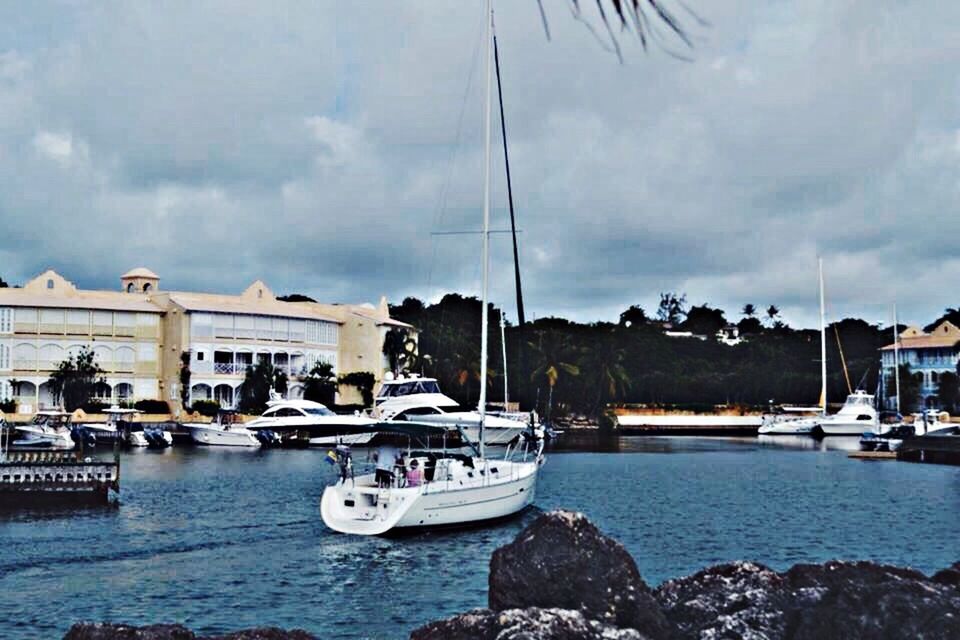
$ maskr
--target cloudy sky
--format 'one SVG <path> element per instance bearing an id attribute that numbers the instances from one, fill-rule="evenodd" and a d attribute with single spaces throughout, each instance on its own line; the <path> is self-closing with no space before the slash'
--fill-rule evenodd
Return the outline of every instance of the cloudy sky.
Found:
<path id="1" fill-rule="evenodd" d="M 302 292 L 330 302 L 434 297 L 451 290 L 474 294 L 479 288 L 478 235 L 432 236 L 434 232 L 478 229 L 482 199 L 481 2 L 464 0 L 396 3 L 312 1 L 0 2 L 0 277 L 18 284 L 50 265 L 82 287 L 117 288 L 119 273 L 142 264 L 160 273 L 163 288 L 237 292 L 258 276 L 279 292 Z M 809 326 L 816 322 L 816 256 L 824 256 L 830 317 L 856 315 L 884 323 L 895 298 L 904 321 L 929 322 L 945 306 L 958 306 L 960 208 L 960 3 L 916 3 L 899 0 L 686 0 L 710 25 L 685 20 L 696 41 L 688 63 L 655 49 L 645 55 L 634 37 L 621 35 L 622 65 L 559 0 L 544 0 L 553 39 L 546 40 L 535 0 L 496 3 L 528 314 L 612 320 L 631 303 L 654 309 L 659 291 L 685 291 L 689 300 L 737 311 L 745 302 L 780 305 L 789 324 Z M 494 237 L 493 299 L 513 312 L 508 238 Z M 495 227 L 508 224 L 501 158 L 495 171 Z"/>

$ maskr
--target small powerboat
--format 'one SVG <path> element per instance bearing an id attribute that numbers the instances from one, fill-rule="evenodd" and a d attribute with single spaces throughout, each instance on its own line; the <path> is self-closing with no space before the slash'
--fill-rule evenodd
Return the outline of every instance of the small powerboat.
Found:
<path id="1" fill-rule="evenodd" d="M 71 414 L 59 411 L 38 411 L 31 424 L 15 428 L 23 434 L 21 438 L 10 443 L 10 448 L 23 448 L 62 449 L 67 450 L 75 448 L 74 437 L 70 426 Z"/>
<path id="2" fill-rule="evenodd" d="M 198 444 L 213 446 L 256 447 L 262 446 L 261 440 L 257 438 L 255 432 L 244 427 L 236 412 L 232 410 L 220 410 L 212 423 L 186 423 L 181 426 L 188 430 L 193 441 Z"/>

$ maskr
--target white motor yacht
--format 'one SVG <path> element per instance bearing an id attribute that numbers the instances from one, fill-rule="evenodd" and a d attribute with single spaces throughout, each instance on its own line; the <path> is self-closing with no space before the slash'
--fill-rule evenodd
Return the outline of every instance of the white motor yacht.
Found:
<path id="1" fill-rule="evenodd" d="M 71 414 L 59 411 L 38 411 L 31 424 L 15 428 L 25 436 L 11 442 L 10 446 L 14 448 L 30 448 L 73 449 L 75 446 L 70 427 Z"/>
<path id="2" fill-rule="evenodd" d="M 210 423 L 186 423 L 181 426 L 188 430 L 193 441 L 198 444 L 216 446 L 253 447 L 261 447 L 261 442 L 254 432 L 244 427 L 238 419 L 235 411 L 221 410 L 214 421 Z"/>
<path id="3" fill-rule="evenodd" d="M 375 400 L 375 415 L 383 420 L 406 420 L 429 424 L 460 428 L 472 442 L 479 442 L 480 411 L 476 410 L 461 410 L 457 402 L 442 393 L 436 379 L 414 376 L 408 377 L 400 376 L 396 379 L 384 381 Z M 496 414 L 484 413 L 485 443 L 491 445 L 500 445 L 508 443 L 530 428 L 529 417 L 525 414 L 506 413 Z"/>
<path id="4" fill-rule="evenodd" d="M 140 412 L 135 409 L 123 409 L 115 405 L 103 411 L 107 418 L 105 423 L 86 423 L 82 425 L 83 431 L 97 443 L 115 442 L 118 438 L 125 440 L 131 424 L 131 419 Z"/>
<path id="5" fill-rule="evenodd" d="M 266 411 L 259 417 L 244 426 L 254 432 L 270 431 L 282 437 L 284 434 L 305 433 L 309 436 L 309 444 L 317 446 L 322 446 L 342 444 L 359 445 L 368 443 L 376 432 L 355 432 L 357 427 L 367 427 L 376 423 L 375 419 L 355 413 L 351 415 L 340 415 L 330 410 L 323 404 L 308 400 L 286 400 L 275 396 L 268 404 Z"/>
<path id="6" fill-rule="evenodd" d="M 846 401 L 838 413 L 822 417 L 817 420 L 817 427 L 816 431 L 825 436 L 846 435 L 861 435 L 869 431 L 876 431 L 878 427 L 878 413 L 874 405 L 874 395 L 858 389 L 847 397 Z"/>

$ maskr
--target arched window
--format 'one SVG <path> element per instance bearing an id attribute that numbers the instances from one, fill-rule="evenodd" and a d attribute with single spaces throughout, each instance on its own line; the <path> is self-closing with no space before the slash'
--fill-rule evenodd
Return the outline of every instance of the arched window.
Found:
<path id="1" fill-rule="evenodd" d="M 133 282 L 129 282 L 127 286 L 127 292 L 130 293 L 134 292 L 134 284 Z"/>
<path id="2" fill-rule="evenodd" d="M 46 285 L 47 289 L 54 289 L 54 280 L 52 279 L 48 279 Z"/>
<path id="3" fill-rule="evenodd" d="M 145 283 L 143 286 L 143 292 L 145 293 L 149 293 L 152 289 L 152 285 L 149 283 Z"/>

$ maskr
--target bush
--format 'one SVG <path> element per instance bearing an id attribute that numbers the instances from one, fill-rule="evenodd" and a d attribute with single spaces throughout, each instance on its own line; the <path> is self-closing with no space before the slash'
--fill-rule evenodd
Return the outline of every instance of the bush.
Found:
<path id="1" fill-rule="evenodd" d="M 210 417 L 216 416 L 220 408 L 220 404 L 213 400 L 198 400 L 193 403 L 192 408 L 193 411 L 202 415 Z"/>
<path id="2" fill-rule="evenodd" d="M 374 401 L 373 394 L 373 389 L 375 382 L 375 378 L 373 372 L 363 371 L 361 372 L 353 372 L 340 376 L 338 380 L 340 384 L 353 386 L 358 389 L 361 394 L 364 405 L 366 407 L 372 406 Z"/>
<path id="3" fill-rule="evenodd" d="M 144 413 L 155 414 L 166 414 L 170 413 L 170 408 L 166 401 L 158 400 L 145 399 L 137 401 L 134 405 L 134 408 Z"/>
<path id="4" fill-rule="evenodd" d="M 0 402 L 0 412 L 7 413 L 16 413 L 17 407 L 15 400 L 10 399 L 6 401 Z"/>

